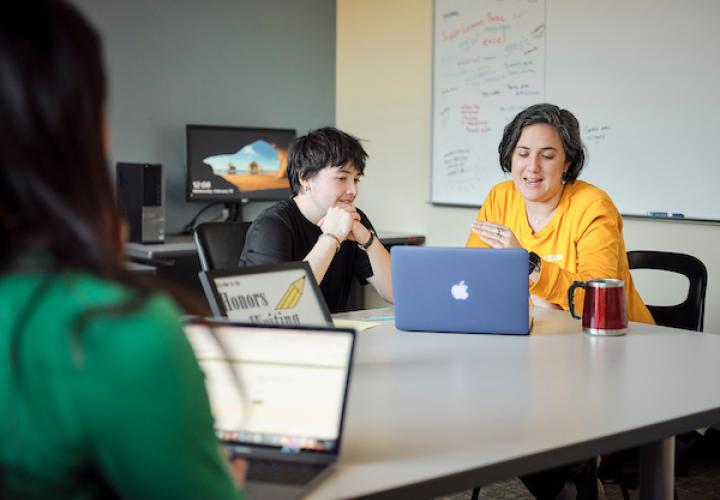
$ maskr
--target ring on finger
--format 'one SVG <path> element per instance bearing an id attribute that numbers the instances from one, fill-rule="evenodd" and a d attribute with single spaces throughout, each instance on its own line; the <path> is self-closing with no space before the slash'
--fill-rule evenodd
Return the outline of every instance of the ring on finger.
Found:
<path id="1" fill-rule="evenodd" d="M 497 237 L 500 237 L 501 235 L 501 230 L 498 226 L 497 231 Z"/>

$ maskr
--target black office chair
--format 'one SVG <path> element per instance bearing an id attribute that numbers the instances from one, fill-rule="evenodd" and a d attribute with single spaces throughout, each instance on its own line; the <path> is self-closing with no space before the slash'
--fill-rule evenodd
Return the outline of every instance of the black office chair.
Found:
<path id="1" fill-rule="evenodd" d="M 647 306 L 658 325 L 702 332 L 703 326 L 705 300 L 708 276 L 705 265 L 698 259 L 692 256 L 678 253 L 654 251 L 631 251 L 627 253 L 630 269 L 649 269 L 662 270 L 681 274 L 687 277 L 689 281 L 688 295 L 682 303 L 669 306 Z M 639 452 L 637 447 L 604 456 L 598 473 L 604 483 L 613 482 L 619 484 L 625 500 L 630 499 L 628 490 L 637 487 L 639 468 Z M 686 473 L 685 453 L 700 438 L 697 432 L 691 432 L 676 436 L 676 474 Z"/>
<path id="2" fill-rule="evenodd" d="M 705 265 L 698 259 L 689 255 L 669 252 L 649 251 L 629 251 L 628 256 L 630 269 L 649 269 L 662 270 L 681 274 L 687 277 L 690 283 L 688 294 L 685 300 L 681 303 L 669 306 L 657 306 L 647 305 L 658 325 L 697 331 L 703 330 L 705 300 L 708 277 Z"/>
<path id="3" fill-rule="evenodd" d="M 250 222 L 207 222 L 197 226 L 194 232 L 194 237 L 202 270 L 206 271 L 239 267 L 239 261 L 244 245 L 246 234 L 251 224 Z"/>

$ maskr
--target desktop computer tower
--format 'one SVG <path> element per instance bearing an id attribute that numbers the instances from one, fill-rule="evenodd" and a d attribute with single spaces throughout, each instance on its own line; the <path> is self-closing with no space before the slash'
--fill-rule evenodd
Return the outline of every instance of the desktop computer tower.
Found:
<path id="1" fill-rule="evenodd" d="M 165 239 L 164 179 L 161 164 L 135 163 L 116 163 L 116 176 L 117 198 L 121 213 L 126 217 L 129 225 L 129 241 L 137 243 L 162 243 Z"/>

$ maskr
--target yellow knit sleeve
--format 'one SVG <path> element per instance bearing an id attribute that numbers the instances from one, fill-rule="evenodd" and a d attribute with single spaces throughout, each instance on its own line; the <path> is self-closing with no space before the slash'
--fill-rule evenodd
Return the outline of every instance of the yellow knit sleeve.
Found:
<path id="1" fill-rule="evenodd" d="M 574 281 L 585 281 L 595 278 L 622 278 L 619 274 L 621 253 L 624 247 L 621 234 L 619 217 L 610 199 L 599 199 L 592 202 L 583 215 L 576 234 L 566 234 L 565 237 L 574 238 L 577 251 L 577 272 L 572 272 L 553 262 L 543 262 L 538 280 L 530 289 L 530 293 L 556 304 L 567 310 L 568 306 L 567 290 Z M 582 291 L 578 291 L 575 297 L 578 309 L 582 309 Z"/>

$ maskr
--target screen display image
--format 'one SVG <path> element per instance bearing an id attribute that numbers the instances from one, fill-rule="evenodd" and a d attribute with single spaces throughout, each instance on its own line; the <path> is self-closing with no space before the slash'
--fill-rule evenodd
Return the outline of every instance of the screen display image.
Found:
<path id="1" fill-rule="evenodd" d="M 187 324 L 185 331 L 204 374 L 217 436 L 224 441 L 319 451 L 332 450 L 337 447 L 348 380 L 353 341 L 351 333 L 304 330 L 263 329 L 229 325 L 211 328 L 201 324 Z"/>
<path id="2" fill-rule="evenodd" d="M 321 307 L 312 287 L 306 284 L 308 277 L 304 268 L 291 270 L 234 276 L 218 277 L 214 279 L 214 284 L 221 299 L 223 308 L 228 318 L 239 321 L 255 323 L 297 325 L 303 324 L 324 325 L 326 321 Z"/>
<path id="3" fill-rule="evenodd" d="M 239 202 L 246 199 L 265 200 L 274 200 L 287 198 L 291 192 L 287 176 L 287 163 L 288 147 L 296 136 L 295 130 L 201 125 L 186 125 L 187 147 L 187 201 L 226 202 Z"/>

